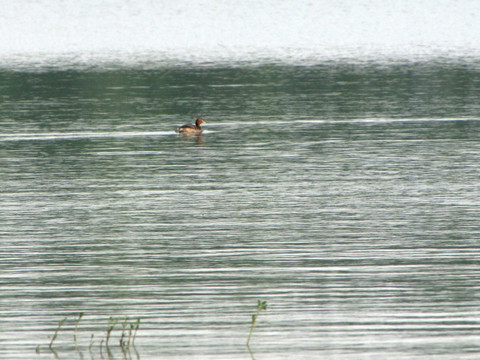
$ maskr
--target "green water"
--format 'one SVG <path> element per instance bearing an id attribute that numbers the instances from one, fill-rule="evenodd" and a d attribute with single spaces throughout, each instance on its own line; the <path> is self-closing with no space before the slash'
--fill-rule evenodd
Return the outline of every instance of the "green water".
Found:
<path id="1" fill-rule="evenodd" d="M 54 345 L 58 358 L 100 358 L 100 341 L 105 335 L 109 316 L 142 320 L 132 358 L 251 359 L 245 344 L 257 299 L 267 300 L 268 308 L 260 317 L 250 343 L 254 359 L 476 359 L 480 350 L 479 274 L 480 146 L 480 68 L 478 63 L 439 60 L 432 63 L 360 63 L 335 62 L 309 66 L 245 64 L 124 68 L 113 65 L 82 68 L 3 69 L 0 73 L 0 319 L 0 357 L 8 359 L 54 358 L 48 342 L 63 316 L 68 318 Z M 184 138 L 174 133 L 174 128 L 199 116 L 208 121 L 202 137 Z M 85 313 L 78 330 L 79 354 L 73 344 L 74 320 L 80 311 Z M 115 359 L 124 357 L 117 344 L 111 347 Z M 93 356 L 88 352 L 90 335 L 94 333 Z M 118 344 L 121 325 L 112 335 Z"/>
<path id="2" fill-rule="evenodd" d="M 3 119 L 8 118 L 16 122 L 13 131 L 24 128 L 27 123 L 49 129 L 65 129 L 67 122 L 70 127 L 93 128 L 97 125 L 110 126 L 156 125 L 159 129 L 167 117 L 189 117 L 202 114 L 218 123 L 225 120 L 266 117 L 293 119 L 327 119 L 331 120 L 365 118 L 443 118 L 474 117 L 478 115 L 479 68 L 477 63 L 439 62 L 384 64 L 371 63 L 357 64 L 336 62 L 310 66 L 267 65 L 227 67 L 208 66 L 191 68 L 173 67 L 155 69 L 95 68 L 90 71 L 44 69 L 35 73 L 1 71 L 2 109 Z"/>

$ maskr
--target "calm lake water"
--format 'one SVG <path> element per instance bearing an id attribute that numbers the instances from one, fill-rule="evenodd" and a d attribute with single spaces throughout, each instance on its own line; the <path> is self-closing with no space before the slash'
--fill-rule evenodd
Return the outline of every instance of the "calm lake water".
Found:
<path id="1" fill-rule="evenodd" d="M 437 60 L 421 62 L 328 62 L 306 66 L 250 64 L 148 67 L 99 66 L 90 68 L 1 69 L 0 73 L 0 357 L 7 359 L 123 359 L 478 359 L 480 352 L 480 62 Z M 173 128 L 202 115 L 207 123 L 203 137 L 179 138 Z M 132 324 L 141 319 L 134 347 L 124 354 L 119 345 L 124 315 Z M 245 344 L 258 299 L 267 301 L 268 309 L 259 315 L 248 351 Z M 109 317 L 120 319 L 111 335 L 109 355 L 105 342 Z M 48 345 L 61 319 L 67 318 L 50 352 Z M 77 328 L 77 351 L 74 343 L 75 322 L 80 312 L 85 313 Z"/>

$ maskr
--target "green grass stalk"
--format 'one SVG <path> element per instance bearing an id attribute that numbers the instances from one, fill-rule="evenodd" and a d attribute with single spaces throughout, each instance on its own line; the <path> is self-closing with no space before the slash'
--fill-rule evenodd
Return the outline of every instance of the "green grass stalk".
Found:
<path id="1" fill-rule="evenodd" d="M 59 323 L 59 324 L 53 336 L 52 337 L 51 341 L 49 345 L 49 349 L 52 350 L 53 344 L 56 339 L 58 335 L 58 333 L 60 329 L 63 325 L 67 318 L 65 316 Z"/>
<path id="2" fill-rule="evenodd" d="M 124 339 L 125 337 L 125 332 L 127 325 L 128 320 L 128 316 L 125 316 L 124 321 L 122 324 L 122 332 L 121 337 L 119 343 L 122 350 L 125 350 L 126 343 Z"/>
<path id="3" fill-rule="evenodd" d="M 257 310 L 256 314 L 253 314 L 252 317 L 252 321 L 249 334 L 247 340 L 247 344 L 246 342 L 247 347 L 249 347 L 249 343 L 251 338 L 256 321 L 261 311 L 267 309 L 267 302 L 258 300 L 257 305 Z"/>
<path id="4" fill-rule="evenodd" d="M 92 348 L 94 340 L 94 334 L 92 333 L 91 335 L 88 350 L 89 348 L 90 357 L 93 358 L 92 353 Z"/>
<path id="5" fill-rule="evenodd" d="M 84 314 L 82 311 L 80 314 L 79 312 L 79 316 L 76 322 L 75 326 L 74 335 L 74 339 L 75 349 L 78 353 L 78 348 L 77 337 L 78 327 L 79 323 L 82 318 Z"/>
<path id="6" fill-rule="evenodd" d="M 136 340 L 136 335 L 140 325 L 140 320 L 141 322 L 140 318 L 137 318 L 137 319 L 134 332 L 133 335 L 132 342 L 132 346 L 134 346 L 135 338 Z"/>
<path id="7" fill-rule="evenodd" d="M 107 332 L 106 341 L 106 345 L 107 349 L 109 345 L 109 340 L 112 332 L 115 326 L 118 321 L 118 319 L 117 318 L 113 319 L 111 316 L 108 321 Z"/>

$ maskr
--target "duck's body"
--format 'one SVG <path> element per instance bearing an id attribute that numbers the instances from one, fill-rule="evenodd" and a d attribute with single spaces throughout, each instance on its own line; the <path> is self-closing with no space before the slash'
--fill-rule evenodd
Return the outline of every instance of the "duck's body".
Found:
<path id="1" fill-rule="evenodd" d="M 186 124 L 177 128 L 176 130 L 179 134 L 186 135 L 199 135 L 203 132 L 202 131 L 201 125 L 205 123 L 205 121 L 201 118 L 197 118 L 195 122 L 195 125 L 191 124 Z"/>

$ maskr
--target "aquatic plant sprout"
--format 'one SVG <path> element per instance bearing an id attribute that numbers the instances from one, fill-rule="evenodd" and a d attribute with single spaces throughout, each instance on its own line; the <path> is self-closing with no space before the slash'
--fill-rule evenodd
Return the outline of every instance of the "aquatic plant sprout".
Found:
<path id="1" fill-rule="evenodd" d="M 140 324 L 140 318 L 137 318 L 135 322 L 131 323 L 130 324 L 129 319 L 126 315 L 122 323 L 122 328 L 119 342 L 120 348 L 125 358 L 130 358 L 130 348 L 133 348 L 136 353 L 135 345 L 135 341 Z M 100 339 L 99 347 L 100 357 L 104 359 L 103 352 L 105 347 L 107 359 L 113 358 L 113 354 L 109 345 L 109 341 L 112 335 L 112 333 L 116 325 L 119 321 L 119 318 L 110 317 L 107 324 L 106 337 Z M 79 349 L 78 334 L 78 330 L 79 324 L 85 313 L 81 312 L 75 322 L 73 333 L 73 338 L 75 350 L 83 359 L 83 356 Z M 51 338 L 48 348 L 54 354 L 55 358 L 59 358 L 53 347 L 53 345 L 59 334 L 60 330 L 67 320 L 65 316 L 62 320 L 60 320 L 54 334 Z M 93 357 L 93 348 L 95 335 L 92 332 L 88 346 L 88 351 L 92 359 Z M 41 345 L 38 345 L 35 350 L 38 355 L 41 349 Z"/>
<path id="2" fill-rule="evenodd" d="M 77 336 L 79 322 L 80 322 L 84 314 L 82 311 L 80 314 L 79 312 L 79 316 L 77 320 L 75 325 L 74 336 L 73 335 L 74 339 L 75 349 L 78 353 L 78 349 Z"/>
<path id="3" fill-rule="evenodd" d="M 257 319 L 261 311 L 267 309 L 267 302 L 265 301 L 258 300 L 257 305 L 257 310 L 256 314 L 253 314 L 252 317 L 252 321 L 246 345 L 249 346 L 249 344 L 253 331 Z"/>
<path id="4" fill-rule="evenodd" d="M 57 328 L 54 334 L 51 339 L 49 346 L 49 349 L 53 351 L 53 344 L 56 339 L 58 335 L 58 333 L 60 329 L 63 325 L 65 322 L 67 318 L 65 316 L 59 323 Z"/>

